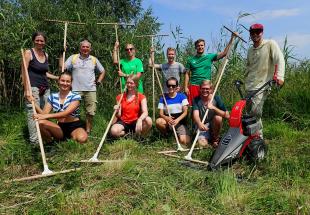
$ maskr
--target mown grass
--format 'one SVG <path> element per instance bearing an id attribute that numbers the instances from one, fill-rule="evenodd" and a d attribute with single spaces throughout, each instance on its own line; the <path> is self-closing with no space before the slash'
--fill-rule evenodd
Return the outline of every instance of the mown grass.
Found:
<path id="1" fill-rule="evenodd" d="M 99 156 L 100 159 L 120 159 L 120 162 L 96 165 L 65 162 L 69 160 L 89 159 L 95 151 L 99 143 L 107 121 L 99 114 L 96 118 L 94 130 L 88 144 L 80 145 L 73 141 L 61 142 L 46 149 L 50 169 L 57 171 L 70 168 L 82 167 L 82 171 L 32 181 L 11 183 L 4 183 L 5 180 L 33 175 L 42 173 L 42 166 L 39 150 L 28 145 L 24 135 L 25 131 L 25 115 L 19 112 L 1 113 L 2 129 L 0 133 L 1 160 L 0 213 L 5 214 L 310 214 L 310 175 L 309 171 L 310 137 L 309 130 L 299 131 L 284 122 L 270 121 L 265 123 L 265 132 L 269 145 L 269 153 L 265 162 L 253 164 L 240 160 L 231 167 L 215 172 L 208 172 L 204 166 L 190 164 L 181 160 L 165 157 L 156 153 L 157 151 L 174 147 L 172 138 L 162 140 L 156 131 L 152 137 L 142 140 L 127 138 L 119 140 L 108 139 Z M 212 150 L 206 150 L 193 153 L 195 157 L 206 160 L 211 157 Z"/>

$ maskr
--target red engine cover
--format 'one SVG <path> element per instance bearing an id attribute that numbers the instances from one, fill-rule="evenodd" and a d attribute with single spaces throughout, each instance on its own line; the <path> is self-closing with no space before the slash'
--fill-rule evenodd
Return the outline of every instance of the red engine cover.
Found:
<path id="1" fill-rule="evenodd" d="M 233 107 L 231 111 L 229 122 L 230 127 L 240 128 L 242 132 L 242 112 L 246 104 L 246 102 L 245 100 L 241 100 L 237 102 L 236 103 Z"/>

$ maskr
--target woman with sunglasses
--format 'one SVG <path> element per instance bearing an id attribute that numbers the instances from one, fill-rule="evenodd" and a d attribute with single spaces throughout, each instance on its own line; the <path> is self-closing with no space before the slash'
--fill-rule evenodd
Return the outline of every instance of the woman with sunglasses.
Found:
<path id="1" fill-rule="evenodd" d="M 29 137 L 31 144 L 38 144 L 37 134 L 36 130 L 35 123 L 32 117 L 33 113 L 31 102 L 33 99 L 36 104 L 43 108 L 50 93 L 48 78 L 56 80 L 60 77 L 55 76 L 49 73 L 48 62 L 48 54 L 44 50 L 47 38 L 43 32 L 35 32 L 32 36 L 33 48 L 26 50 L 24 54 L 25 62 L 28 72 L 31 88 L 32 94 L 32 98 L 30 95 L 30 91 L 26 88 L 24 88 L 24 93 L 26 100 L 26 105 L 28 125 Z M 26 79 L 24 68 L 22 65 L 22 78 L 24 83 Z M 25 82 L 23 86 L 26 86 Z"/>
<path id="2" fill-rule="evenodd" d="M 116 115 L 117 119 L 116 123 L 112 125 L 110 132 L 113 137 L 120 137 L 124 136 L 127 132 L 133 132 L 137 134 L 142 136 L 146 136 L 149 132 L 152 126 L 152 119 L 148 116 L 147 103 L 146 97 L 141 93 L 137 92 L 136 85 L 137 87 L 137 80 L 134 75 L 130 75 L 127 79 L 126 84 L 127 89 L 123 96 L 119 106 L 115 104 L 114 109 L 118 110 Z M 119 102 L 121 98 L 121 94 L 116 97 L 117 102 Z"/>
<path id="3" fill-rule="evenodd" d="M 33 116 L 34 119 L 39 120 L 39 124 L 42 137 L 46 142 L 50 142 L 54 139 L 55 140 L 60 140 L 70 138 L 80 143 L 86 143 L 88 136 L 84 128 L 84 124 L 80 121 L 79 114 L 79 109 L 81 97 L 80 95 L 71 91 L 72 81 L 72 76 L 69 72 L 65 72 L 60 75 L 58 83 L 59 87 L 59 93 L 53 93 L 48 97 L 48 101 L 45 106 L 43 110 L 36 104 L 36 109 L 38 113 Z M 57 119 L 57 123 L 47 120 L 49 119 Z M 50 113 L 53 109 L 54 113 Z"/>
<path id="4" fill-rule="evenodd" d="M 119 43 L 118 40 L 115 44 L 113 51 L 113 63 L 116 65 L 120 64 L 121 69 L 117 72 L 121 78 L 122 90 L 124 90 L 125 86 L 126 80 L 125 78 L 132 74 L 134 74 L 134 79 L 138 79 L 138 84 L 137 88 L 138 92 L 143 93 L 143 84 L 141 78 L 142 74 L 144 71 L 142 61 L 138 58 L 135 57 L 136 52 L 135 47 L 131 44 L 126 44 L 125 47 L 124 51 L 126 52 L 126 58 L 122 59 L 121 58 L 119 62 L 117 51 L 118 52 L 119 47 Z"/>
<path id="5" fill-rule="evenodd" d="M 159 112 L 160 117 L 156 121 L 156 126 L 162 134 L 166 135 L 171 130 L 171 126 L 175 126 L 176 132 L 177 132 L 180 144 L 185 145 L 190 145 L 190 133 L 186 125 L 186 118 L 188 111 L 188 101 L 186 96 L 182 93 L 178 92 L 178 81 L 175 77 L 171 77 L 167 79 L 166 84 L 168 91 L 165 95 L 165 99 L 167 103 L 168 108 L 161 96 L 158 106 Z M 167 109 L 168 109 L 171 116 L 170 118 Z"/>

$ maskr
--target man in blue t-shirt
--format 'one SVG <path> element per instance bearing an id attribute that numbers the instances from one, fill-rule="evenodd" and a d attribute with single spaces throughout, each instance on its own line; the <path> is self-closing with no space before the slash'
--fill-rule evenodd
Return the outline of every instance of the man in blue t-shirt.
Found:
<path id="1" fill-rule="evenodd" d="M 213 90 L 211 82 L 208 80 L 206 80 L 201 82 L 200 89 L 200 96 L 195 98 L 193 101 L 193 120 L 196 125 L 200 131 L 199 137 L 198 138 L 198 142 L 199 146 L 203 148 L 208 147 L 209 142 L 215 149 L 218 145 L 219 139 L 219 133 L 222 126 L 222 122 L 223 118 L 229 119 L 229 113 L 226 108 L 219 95 L 215 96 L 212 103 L 210 103 L 212 96 Z M 208 116 L 203 124 L 202 120 L 208 108 L 209 109 Z"/>
<path id="2" fill-rule="evenodd" d="M 175 77 L 171 77 L 166 80 L 166 85 L 169 93 L 165 94 L 165 99 L 167 103 L 167 107 L 164 101 L 163 97 L 161 97 L 158 105 L 159 113 L 160 117 L 156 121 L 156 126 L 162 134 L 167 134 L 171 127 L 171 126 L 175 126 L 176 132 L 177 132 L 180 144 L 185 145 L 190 144 L 190 136 L 188 128 L 186 126 L 186 118 L 188 111 L 188 101 L 186 96 L 182 93 L 177 92 L 178 90 L 178 81 Z M 168 110 L 171 116 L 168 115 Z"/>

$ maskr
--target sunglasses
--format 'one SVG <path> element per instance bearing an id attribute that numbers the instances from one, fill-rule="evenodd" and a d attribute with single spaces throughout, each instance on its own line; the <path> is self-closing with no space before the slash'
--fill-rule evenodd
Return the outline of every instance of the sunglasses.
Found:
<path id="1" fill-rule="evenodd" d="M 255 30 L 250 30 L 250 34 L 259 34 L 264 31 L 260 29 L 253 29 Z"/>
<path id="2" fill-rule="evenodd" d="M 176 88 L 178 86 L 176 85 L 167 85 L 168 88 L 173 87 L 171 88 Z"/>
<path id="3" fill-rule="evenodd" d="M 130 51 L 134 50 L 134 48 L 125 48 L 125 51 Z"/>

